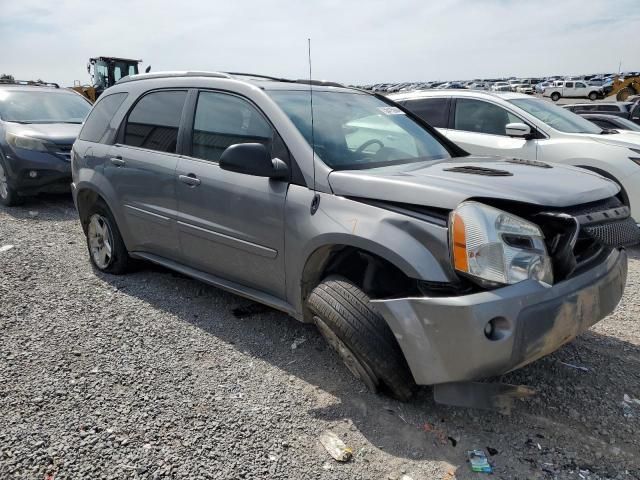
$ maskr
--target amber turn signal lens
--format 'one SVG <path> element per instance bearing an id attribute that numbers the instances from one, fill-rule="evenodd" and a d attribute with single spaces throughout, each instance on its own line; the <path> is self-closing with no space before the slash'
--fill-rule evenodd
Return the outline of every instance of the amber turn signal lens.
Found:
<path id="1" fill-rule="evenodd" d="M 454 213 L 453 217 L 452 238 L 452 242 L 454 266 L 456 270 L 466 272 L 469 270 L 468 265 L 465 224 L 460 214 Z"/>

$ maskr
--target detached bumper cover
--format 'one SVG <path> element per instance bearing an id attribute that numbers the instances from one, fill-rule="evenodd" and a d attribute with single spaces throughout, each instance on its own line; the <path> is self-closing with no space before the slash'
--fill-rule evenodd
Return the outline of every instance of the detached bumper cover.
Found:
<path id="1" fill-rule="evenodd" d="M 556 350 L 612 312 L 622 296 L 627 277 L 627 256 L 625 251 L 615 249 L 603 262 L 581 274 L 548 288 L 532 280 L 490 291 L 460 297 L 406 298 L 374 301 L 377 309 L 382 314 L 397 338 L 417 383 L 425 385 L 473 380 L 499 375 L 523 366 Z M 500 339 L 490 340 L 484 332 L 487 323 L 498 317 L 501 325 L 509 325 Z"/>

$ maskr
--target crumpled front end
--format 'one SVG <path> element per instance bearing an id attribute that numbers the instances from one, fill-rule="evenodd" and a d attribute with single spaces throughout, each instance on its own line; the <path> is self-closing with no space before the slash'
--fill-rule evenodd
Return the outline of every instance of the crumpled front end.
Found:
<path id="1" fill-rule="evenodd" d="M 494 290 L 454 297 L 429 297 L 374 300 L 376 307 L 389 324 L 406 358 L 416 383 L 426 385 L 474 380 L 499 375 L 520 367 L 551 353 L 611 313 L 622 297 L 627 275 L 627 255 L 623 249 L 613 249 L 602 262 L 586 271 L 548 288 L 536 281 L 530 280 Z"/>

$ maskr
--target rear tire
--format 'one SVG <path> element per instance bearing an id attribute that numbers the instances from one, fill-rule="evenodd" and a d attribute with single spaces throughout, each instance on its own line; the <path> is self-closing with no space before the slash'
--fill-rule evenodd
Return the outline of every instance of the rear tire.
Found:
<path id="1" fill-rule="evenodd" d="M 588 97 L 591 101 L 595 101 L 598 97 L 598 96 L 596 92 L 590 92 L 588 96 Z"/>
<path id="2" fill-rule="evenodd" d="M 374 309 L 367 296 L 362 290 L 345 278 L 338 276 L 330 276 L 318 285 L 309 296 L 307 304 L 314 316 L 314 321 L 324 338 L 337 353 L 354 376 L 359 379 L 373 392 L 384 391 L 397 400 L 406 401 L 411 399 L 416 389 L 416 385 L 400 348 L 391 330 L 384 319 Z"/>
<path id="3" fill-rule="evenodd" d="M 88 210 L 84 227 L 89 255 L 91 262 L 96 269 L 102 272 L 119 275 L 127 272 L 131 264 L 131 260 L 114 218 L 108 207 L 101 200 L 93 204 Z"/>
<path id="4" fill-rule="evenodd" d="M 561 97 L 561 95 L 559 93 L 555 92 L 553 93 L 552 93 L 550 97 L 552 101 L 557 102 Z"/>
<path id="5" fill-rule="evenodd" d="M 10 184 L 9 175 L 3 155 L 0 152 L 0 204 L 9 207 L 18 205 L 22 203 L 23 199 Z"/>

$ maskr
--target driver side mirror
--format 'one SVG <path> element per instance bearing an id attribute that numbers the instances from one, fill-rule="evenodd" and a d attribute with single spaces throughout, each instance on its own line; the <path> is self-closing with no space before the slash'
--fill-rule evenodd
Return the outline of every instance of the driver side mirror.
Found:
<path id="1" fill-rule="evenodd" d="M 278 179 L 285 179 L 289 177 L 289 170 L 287 164 L 283 161 L 277 158 L 271 159 L 270 153 L 264 145 L 259 143 L 231 144 L 221 155 L 219 161 L 219 166 L 224 170 L 250 175 Z"/>
<path id="2" fill-rule="evenodd" d="M 505 126 L 505 134 L 511 137 L 530 139 L 531 135 L 531 127 L 523 123 L 510 123 Z"/>
<path id="3" fill-rule="evenodd" d="M 145 73 L 149 73 L 151 70 L 151 65 L 150 65 L 146 67 L 145 72 Z"/>

